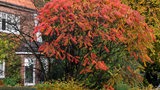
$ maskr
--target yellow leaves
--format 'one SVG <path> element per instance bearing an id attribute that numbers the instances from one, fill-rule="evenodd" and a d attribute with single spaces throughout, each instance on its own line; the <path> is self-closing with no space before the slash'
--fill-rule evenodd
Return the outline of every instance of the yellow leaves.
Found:
<path id="1" fill-rule="evenodd" d="M 139 4 L 143 4 L 145 1 L 146 0 L 140 0 Z"/>

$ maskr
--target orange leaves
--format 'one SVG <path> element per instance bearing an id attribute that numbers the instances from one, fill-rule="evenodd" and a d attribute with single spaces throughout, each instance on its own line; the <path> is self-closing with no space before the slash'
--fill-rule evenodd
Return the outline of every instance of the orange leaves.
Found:
<path id="1" fill-rule="evenodd" d="M 51 26 L 49 27 L 48 28 L 45 32 L 44 34 L 48 36 L 48 35 L 52 35 L 53 31 Z"/>
<path id="2" fill-rule="evenodd" d="M 96 59 L 97 57 L 97 56 L 95 53 L 91 53 L 91 58 Z"/>
<path id="3" fill-rule="evenodd" d="M 121 12 L 117 11 L 114 12 L 114 13 L 118 18 L 122 18 L 123 16 L 123 14 Z"/>
<path id="4" fill-rule="evenodd" d="M 108 53 L 109 53 L 109 49 L 105 46 L 104 47 L 105 51 Z"/>
<path id="5" fill-rule="evenodd" d="M 135 57 L 133 58 L 139 59 L 141 56 L 142 62 L 151 61 L 147 54 L 147 48 L 152 48 L 152 42 L 154 41 L 155 37 L 152 30 L 148 27 L 146 23 L 144 23 L 143 17 L 137 12 L 133 10 L 127 6 L 123 4 L 118 0 L 52 0 L 45 5 L 45 7 L 40 10 L 38 18 L 39 24 L 35 29 L 34 33 L 40 30 L 43 36 L 46 36 L 50 39 L 43 39 L 48 42 L 39 47 L 39 51 L 45 53 L 49 56 L 53 56 L 60 60 L 66 59 L 71 62 L 80 63 L 85 67 L 90 66 L 94 66 L 96 69 L 105 71 L 109 69 L 104 62 L 106 62 L 107 58 L 106 56 L 113 50 L 109 47 L 110 43 L 119 44 L 124 46 L 124 50 L 129 50 L 127 51 Z M 83 70 L 83 72 L 91 72 L 91 68 L 87 68 L 86 70 Z M 81 56 L 81 61 L 75 56 Z M 132 52 L 137 51 L 136 54 Z M 102 52 L 105 51 L 106 53 Z"/>
<path id="6" fill-rule="evenodd" d="M 65 35 L 66 34 L 63 34 L 59 35 L 57 39 L 56 38 L 55 43 L 58 43 Z"/>
<path id="7" fill-rule="evenodd" d="M 81 70 L 80 74 L 85 74 L 93 71 L 88 67 L 84 68 L 83 70 Z"/>
<path id="8" fill-rule="evenodd" d="M 75 57 L 68 53 L 67 54 L 67 58 L 70 62 L 74 62 L 76 65 L 79 61 L 79 57 L 77 56 L 75 56 Z"/>
<path id="9" fill-rule="evenodd" d="M 90 64 L 89 61 L 89 59 L 87 58 L 85 58 L 83 64 L 81 65 L 85 66 Z"/>
<path id="10" fill-rule="evenodd" d="M 113 19 L 106 15 L 102 16 L 105 17 L 103 18 L 107 20 L 112 23 L 113 23 Z"/>
<path id="11" fill-rule="evenodd" d="M 77 22 L 77 25 L 84 31 L 91 30 L 92 29 L 88 21 L 86 20 L 82 21 L 84 22 Z"/>
<path id="12" fill-rule="evenodd" d="M 76 37 L 70 37 L 71 41 L 75 44 L 77 44 L 77 42 Z"/>
<path id="13" fill-rule="evenodd" d="M 106 90 L 116 90 L 112 87 L 114 86 L 104 85 L 105 89 Z"/>
<path id="14" fill-rule="evenodd" d="M 133 71 L 129 65 L 127 68 L 127 70 L 131 73 L 133 73 Z"/>
<path id="15" fill-rule="evenodd" d="M 59 18 L 57 17 L 59 16 L 54 16 L 54 17 L 49 20 L 52 22 L 52 23 Z"/>
<path id="16" fill-rule="evenodd" d="M 51 56 L 55 55 L 56 51 L 55 53 L 55 48 L 51 46 L 53 45 L 51 44 L 50 44 L 47 42 L 43 44 L 39 47 L 38 51 L 43 53 L 44 54 L 45 54 L 50 57 Z"/>
<path id="17" fill-rule="evenodd" d="M 98 58 L 99 58 L 95 53 L 91 53 L 90 56 L 90 58 L 86 57 L 89 55 L 87 53 L 84 57 L 83 64 L 82 65 L 86 67 L 87 66 L 93 66 L 91 65 L 96 66 L 94 67 L 98 70 L 102 70 L 105 71 L 109 69 L 106 65 L 104 61 L 99 61 Z M 84 72 L 84 71 L 83 70 L 83 72 Z"/>
<path id="18" fill-rule="evenodd" d="M 67 57 L 66 56 L 65 54 L 61 52 L 60 54 L 60 52 L 56 52 L 55 56 L 57 60 L 58 59 L 63 60 Z"/>
<path id="19" fill-rule="evenodd" d="M 98 61 L 95 66 L 96 69 L 104 70 L 105 71 L 109 69 L 104 62 L 105 61 Z"/>

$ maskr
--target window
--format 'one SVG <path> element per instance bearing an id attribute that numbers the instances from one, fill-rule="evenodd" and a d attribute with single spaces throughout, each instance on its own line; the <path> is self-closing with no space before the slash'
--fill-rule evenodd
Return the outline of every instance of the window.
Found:
<path id="1" fill-rule="evenodd" d="M 27 57 L 29 58 L 25 58 L 24 61 L 24 85 L 27 86 L 35 85 L 35 58 Z"/>
<path id="2" fill-rule="evenodd" d="M 20 28 L 20 17 L 15 15 L 2 12 L 0 12 L 0 32 L 4 32 L 9 33 L 19 34 L 19 32 L 18 32 Z"/>
<path id="3" fill-rule="evenodd" d="M 44 71 L 45 69 L 45 73 L 47 73 L 48 69 L 48 59 L 44 57 L 45 58 L 41 58 L 41 61 L 43 65 Z"/>
<path id="4" fill-rule="evenodd" d="M 42 35 L 40 31 L 39 30 L 36 34 L 37 42 L 43 42 L 42 37 Z M 36 27 L 38 24 L 38 20 L 36 20 L 36 18 L 37 14 L 34 14 L 34 23 Z"/>
<path id="5" fill-rule="evenodd" d="M 39 30 L 36 34 L 37 42 L 40 42 L 41 44 L 42 40 L 42 36 L 40 35 L 42 35 L 40 31 Z"/>
<path id="6" fill-rule="evenodd" d="M 0 78 L 5 78 L 5 61 L 1 60 L 0 63 Z"/>
<path id="7" fill-rule="evenodd" d="M 6 20 L 7 19 L 2 19 L 2 30 L 6 30 L 6 24 L 5 26 Z"/>

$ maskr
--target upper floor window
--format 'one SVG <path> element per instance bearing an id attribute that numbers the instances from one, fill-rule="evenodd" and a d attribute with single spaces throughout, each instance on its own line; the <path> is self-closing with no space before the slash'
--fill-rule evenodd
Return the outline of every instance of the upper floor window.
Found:
<path id="1" fill-rule="evenodd" d="M 0 32 L 4 32 L 9 33 L 19 34 L 20 26 L 20 16 L 17 16 L 13 14 L 3 13 L 5 12 L 0 12 Z"/>

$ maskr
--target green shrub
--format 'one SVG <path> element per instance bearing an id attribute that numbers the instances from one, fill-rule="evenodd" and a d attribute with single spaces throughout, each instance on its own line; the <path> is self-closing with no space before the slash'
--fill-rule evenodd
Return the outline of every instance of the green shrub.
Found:
<path id="1" fill-rule="evenodd" d="M 72 80 L 70 81 L 66 82 L 68 81 L 61 82 L 59 81 L 55 82 L 54 87 L 55 90 L 86 90 L 86 89 L 82 87 L 82 85 Z"/>
<path id="2" fill-rule="evenodd" d="M 115 90 L 129 90 L 130 88 L 130 86 L 126 84 L 122 83 L 117 84 L 115 86 Z"/>
<path id="3" fill-rule="evenodd" d="M 150 84 L 146 87 L 141 88 L 139 87 L 134 87 L 129 90 L 160 90 L 158 89 L 153 88 L 153 86 L 154 85 Z"/>
<path id="4" fill-rule="evenodd" d="M 88 90 L 82 86 L 83 85 L 73 80 L 68 80 L 70 81 L 56 81 L 53 83 L 48 82 L 41 84 L 36 85 L 37 90 Z"/>
<path id="5" fill-rule="evenodd" d="M 20 78 L 16 77 L 6 77 L 3 81 L 6 86 L 14 86 L 18 84 L 20 80 Z"/>
<path id="6" fill-rule="evenodd" d="M 37 84 L 36 86 L 37 90 L 53 90 L 54 87 L 52 83 L 48 82 L 44 82 L 46 83 Z"/>

